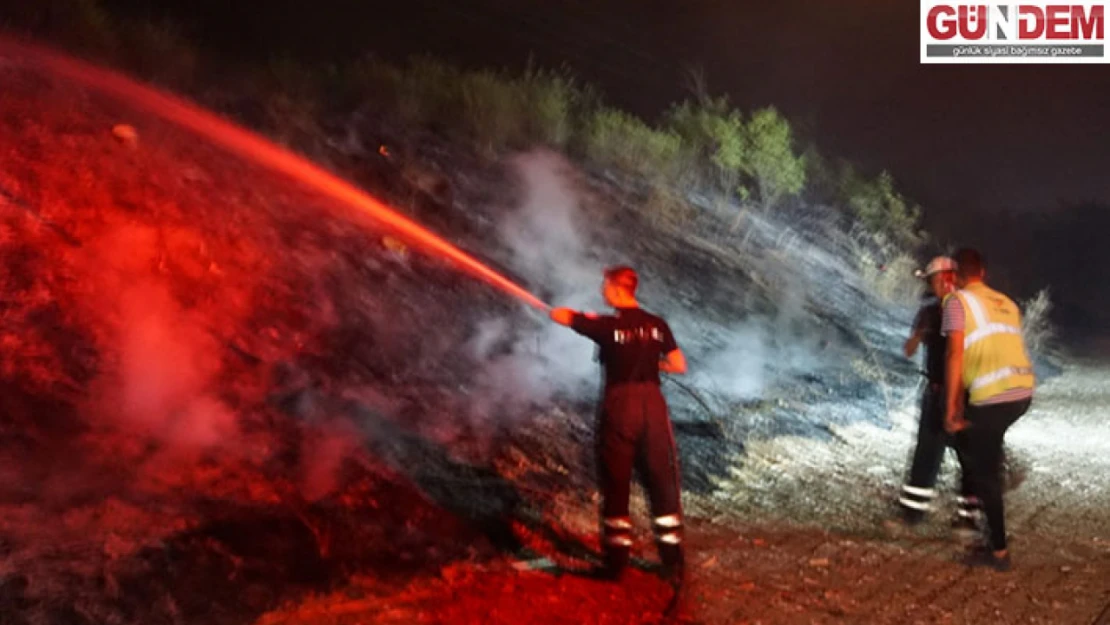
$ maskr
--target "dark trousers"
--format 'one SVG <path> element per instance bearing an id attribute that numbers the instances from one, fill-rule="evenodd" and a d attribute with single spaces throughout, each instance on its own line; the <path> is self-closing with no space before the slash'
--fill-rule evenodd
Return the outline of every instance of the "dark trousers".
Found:
<path id="1" fill-rule="evenodd" d="M 603 539 L 610 566 L 620 570 L 627 562 L 627 554 L 632 545 L 629 501 L 633 471 L 637 470 L 647 489 L 653 517 L 653 527 L 663 562 L 669 573 L 677 573 L 682 566 L 682 526 L 678 456 L 667 406 L 658 384 L 623 384 L 606 390 L 601 411 L 598 433 L 598 465 L 602 504 L 601 508 Z"/>
<path id="2" fill-rule="evenodd" d="M 1031 399 L 984 406 L 967 406 L 965 416 L 971 425 L 958 433 L 955 438 L 962 469 L 970 484 L 971 490 L 981 501 L 986 518 L 990 548 L 997 551 L 1007 549 L 1004 513 L 1002 477 L 1003 441 L 1008 428 L 1029 410 Z"/>
<path id="3" fill-rule="evenodd" d="M 928 510 L 936 496 L 934 489 L 947 446 L 954 444 L 953 438 L 945 431 L 944 424 L 945 402 L 945 390 L 942 384 L 930 382 L 926 387 L 921 399 L 920 416 L 915 446 L 907 483 L 903 488 L 900 500 L 903 506 L 915 511 L 924 512 Z M 961 482 L 961 510 L 971 495 L 970 486 L 965 474 Z"/>

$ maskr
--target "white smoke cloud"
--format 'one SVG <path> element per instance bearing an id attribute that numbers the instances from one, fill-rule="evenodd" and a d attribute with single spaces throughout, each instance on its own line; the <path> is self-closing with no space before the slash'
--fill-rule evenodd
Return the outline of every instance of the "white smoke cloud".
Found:
<path id="1" fill-rule="evenodd" d="M 317 501 L 333 493 L 339 485 L 340 470 L 345 459 L 349 458 L 359 447 L 362 435 L 353 422 L 344 418 L 332 418 L 323 423 L 317 423 L 305 432 L 305 437 L 301 447 L 302 462 L 301 493 L 308 501 Z"/>
<path id="2" fill-rule="evenodd" d="M 578 196 L 570 175 L 570 166 L 561 156 L 548 152 L 533 152 L 516 157 L 510 165 L 523 184 L 523 201 L 500 223 L 499 234 L 511 252 L 513 265 L 533 282 L 545 286 L 554 305 L 590 310 L 601 306 L 600 285 L 603 265 L 592 258 L 589 239 L 584 234 L 590 229 L 581 212 Z M 594 344 L 572 331 L 544 319 L 512 336 L 508 319 L 493 318 L 481 323 L 469 346 L 471 356 L 484 364 L 480 384 L 483 411 L 495 405 L 518 407 L 523 403 L 547 401 L 559 393 L 583 390 L 598 379 Z"/>
<path id="3" fill-rule="evenodd" d="M 767 376 L 766 363 L 769 349 L 765 328 L 755 323 L 749 323 L 734 330 L 726 336 L 723 344 L 711 351 L 707 357 L 698 360 L 690 376 L 690 383 L 708 389 L 715 394 L 734 399 L 750 399 L 760 397 L 764 390 Z"/>
<path id="4" fill-rule="evenodd" d="M 212 338 L 178 307 L 165 287 L 152 283 L 142 283 L 122 293 L 119 301 L 122 318 L 119 328 L 119 416 L 128 430 L 142 432 L 169 444 L 187 449 L 214 447 L 228 441 L 236 432 L 236 420 L 231 410 L 212 394 L 211 384 L 219 370 L 218 350 Z"/>
<path id="5" fill-rule="evenodd" d="M 602 268 L 620 259 L 607 257 L 603 263 L 589 233 L 597 229 L 582 209 L 571 165 L 558 155 L 547 152 L 533 152 L 516 157 L 511 163 L 524 188 L 522 202 L 500 223 L 499 234 L 512 253 L 511 264 L 532 283 L 546 286 L 552 304 L 583 310 L 604 310 L 600 291 Z M 680 345 L 689 358 L 692 366 L 685 382 L 727 399 L 744 400 L 761 397 L 778 377 L 814 367 L 816 338 L 795 336 L 795 326 L 805 325 L 805 281 L 784 278 L 781 282 L 776 316 L 744 319 L 723 326 L 704 321 L 695 309 L 666 315 Z M 475 401 L 477 414 L 487 414 L 495 408 L 520 408 L 530 403 L 542 404 L 561 394 L 583 394 L 600 381 L 595 346 L 591 341 L 545 319 L 522 330 L 506 318 L 490 318 L 479 325 L 468 346 L 470 356 L 482 366 Z"/>
<path id="6" fill-rule="evenodd" d="M 173 276 L 152 269 L 160 264 L 159 230 L 134 224 L 120 224 L 107 229 L 89 244 L 79 266 L 89 271 L 85 278 L 90 287 L 80 304 L 82 312 L 96 329 L 97 350 L 103 355 L 103 366 L 94 386 L 88 413 L 99 425 L 115 428 L 138 440 L 156 442 L 171 455 L 190 456 L 216 448 L 227 448 L 238 436 L 237 416 L 216 394 L 222 366 L 222 348 L 207 329 L 202 311 L 185 309 L 177 302 L 171 289 Z"/>

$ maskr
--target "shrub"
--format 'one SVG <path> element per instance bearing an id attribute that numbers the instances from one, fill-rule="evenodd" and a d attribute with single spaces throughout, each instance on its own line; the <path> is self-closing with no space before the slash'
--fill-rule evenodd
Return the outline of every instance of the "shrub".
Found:
<path id="1" fill-rule="evenodd" d="M 763 208 L 771 208 L 785 196 L 798 195 L 804 186 L 806 173 L 804 158 L 794 154 L 792 131 L 788 122 L 773 108 L 766 108 L 755 112 L 743 128 L 743 152 L 739 167 L 748 178 Z"/>
<path id="2" fill-rule="evenodd" d="M 585 147 L 588 158 L 598 164 L 641 175 L 656 180 L 670 178 L 680 171 L 680 153 L 684 145 L 679 135 L 671 131 L 654 130 L 637 118 L 616 109 L 603 108 L 594 112 L 586 129 Z"/>
<path id="3" fill-rule="evenodd" d="M 913 205 L 896 190 L 893 178 L 888 172 L 884 171 L 873 181 L 867 181 L 857 177 L 849 167 L 845 173 L 845 192 L 850 213 L 855 220 L 870 233 L 908 251 L 916 249 L 924 240 L 917 227 L 920 219 L 921 209 Z"/>
<path id="4" fill-rule="evenodd" d="M 48 12 L 55 13 L 52 17 L 63 22 L 64 36 L 73 44 L 85 51 L 99 54 L 110 54 L 118 48 L 119 39 L 115 20 L 105 11 L 98 0 L 56 0 L 49 3 Z"/>
<path id="5" fill-rule="evenodd" d="M 842 202 L 842 173 L 843 165 L 827 157 L 819 151 L 815 145 L 810 144 L 803 153 L 806 170 L 806 183 L 804 191 L 804 199 L 808 204 L 832 206 Z"/>
<path id="6" fill-rule="evenodd" d="M 554 147 L 564 147 L 571 135 L 575 109 L 582 104 L 582 95 L 577 87 L 573 78 L 565 74 L 529 69 L 520 81 L 524 101 L 523 105 L 527 118 L 527 135 L 531 141 Z"/>
<path id="7" fill-rule="evenodd" d="M 744 152 L 743 122 L 738 112 L 730 109 L 726 98 L 707 98 L 697 104 L 687 101 L 673 107 L 667 114 L 667 125 L 682 138 L 690 159 L 699 167 L 708 168 L 712 173 L 713 183 L 728 194 L 735 192 L 743 162 Z"/>
<path id="8" fill-rule="evenodd" d="M 401 68 L 378 58 L 371 54 L 343 67 L 337 74 L 331 95 L 339 101 L 341 108 L 352 109 L 364 109 L 368 108 L 385 113 L 398 113 L 402 108 L 401 96 L 405 82 L 405 78 Z"/>
<path id="9" fill-rule="evenodd" d="M 48 37 L 69 50 L 98 61 L 115 61 L 114 55 L 120 47 L 118 24 L 103 8 L 98 0 L 27 0 L 20 2 L 6 2 L 0 18 L 0 28 L 37 36 Z"/>
<path id="10" fill-rule="evenodd" d="M 481 145 L 487 152 L 494 153 L 508 146 L 520 145 L 525 140 L 527 125 L 527 104 L 522 83 L 490 71 L 466 72 L 459 77 L 459 93 L 461 97 L 461 126 L 467 137 Z"/>
<path id="11" fill-rule="evenodd" d="M 1051 351 L 1053 342 L 1055 338 L 1055 330 L 1051 322 L 1052 304 L 1051 300 L 1050 289 L 1046 287 L 1037 292 L 1033 297 L 1020 303 L 1023 313 L 1022 328 L 1027 348 L 1032 352 L 1042 354 Z"/>
<path id="12" fill-rule="evenodd" d="M 419 56 L 411 59 L 402 74 L 402 80 L 398 89 L 396 103 L 398 113 L 403 121 L 413 126 L 437 129 L 444 127 L 449 128 L 459 121 L 460 105 L 462 98 L 460 91 L 460 74 L 456 69 L 429 56 Z"/>
<path id="13" fill-rule="evenodd" d="M 893 253 L 884 260 L 862 248 L 858 248 L 856 260 L 861 277 L 872 293 L 880 299 L 893 304 L 911 306 L 919 299 L 923 286 L 922 281 L 914 277 L 914 270 L 918 268 L 918 264 L 914 257 L 905 253 Z"/>
<path id="14" fill-rule="evenodd" d="M 568 75 L 529 68 L 520 78 L 489 70 L 461 72 L 430 57 L 415 57 L 404 70 L 374 57 L 367 57 L 346 68 L 339 74 L 337 90 L 358 108 L 372 107 L 395 116 L 399 122 L 412 126 L 443 130 L 475 142 L 488 152 L 495 153 L 504 149 L 538 143 L 554 147 L 564 147 L 572 133 L 575 109 L 583 100 L 583 93 Z"/>

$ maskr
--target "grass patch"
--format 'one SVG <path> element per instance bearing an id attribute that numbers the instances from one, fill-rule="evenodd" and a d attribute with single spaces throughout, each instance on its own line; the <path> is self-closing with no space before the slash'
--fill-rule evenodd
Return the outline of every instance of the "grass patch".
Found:
<path id="1" fill-rule="evenodd" d="M 676 173 L 676 166 L 683 148 L 682 138 L 673 131 L 655 130 L 639 119 L 622 111 L 608 108 L 603 108 L 593 112 L 585 132 L 585 149 L 587 157 L 595 164 L 650 178 L 666 178 Z"/>
<path id="2" fill-rule="evenodd" d="M 1022 324 L 1023 335 L 1028 349 L 1034 354 L 1046 355 L 1052 353 L 1056 336 L 1055 329 L 1051 321 L 1051 314 L 1053 307 L 1049 288 L 1043 288 L 1032 297 L 1020 303 L 1020 307 L 1023 313 Z"/>

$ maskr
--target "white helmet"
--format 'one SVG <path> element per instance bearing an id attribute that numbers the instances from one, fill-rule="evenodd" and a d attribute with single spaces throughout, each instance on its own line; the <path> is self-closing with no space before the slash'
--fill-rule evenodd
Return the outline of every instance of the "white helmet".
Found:
<path id="1" fill-rule="evenodd" d="M 915 276 L 922 278 L 927 278 L 937 273 L 945 271 L 955 271 L 957 268 L 957 263 L 952 259 L 946 256 L 937 256 L 930 261 L 924 270 L 919 269 L 915 271 Z"/>

